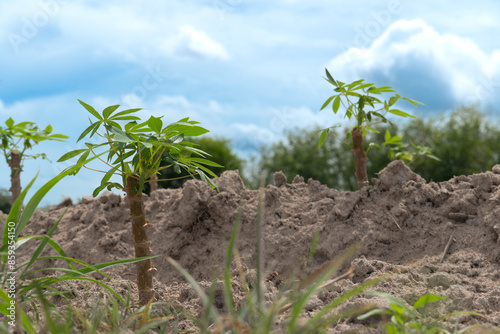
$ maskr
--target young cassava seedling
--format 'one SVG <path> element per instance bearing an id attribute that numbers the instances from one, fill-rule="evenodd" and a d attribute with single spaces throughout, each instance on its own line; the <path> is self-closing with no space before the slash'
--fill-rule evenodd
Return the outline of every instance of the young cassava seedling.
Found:
<path id="1" fill-rule="evenodd" d="M 98 119 L 84 130 L 76 142 L 81 140 L 89 134 L 91 138 L 96 134 L 106 140 L 101 144 L 85 143 L 88 148 L 73 150 L 63 155 L 58 161 L 64 161 L 79 156 L 77 164 L 85 161 L 90 154 L 97 155 L 97 149 L 103 149 L 107 156 L 106 160 L 98 159 L 110 168 L 105 174 L 99 186 L 93 191 L 94 198 L 105 188 L 109 190 L 116 188 L 125 191 L 128 198 L 136 258 L 150 257 L 152 253 L 146 230 L 150 225 L 145 216 L 142 194 L 145 183 L 162 169 L 172 167 L 176 173 L 181 173 L 181 168 L 187 170 L 191 176 L 198 174 L 201 179 L 209 183 L 212 188 L 217 187 L 207 175 L 217 176 L 203 165 L 223 167 L 205 158 L 209 154 L 195 147 L 193 143 L 184 141 L 184 137 L 194 137 L 209 132 L 195 121 L 190 121 L 188 117 L 182 119 L 177 122 L 164 126 L 161 117 L 151 116 L 146 122 L 133 114 L 142 109 L 130 109 L 116 112 L 120 105 L 107 106 L 100 114 L 91 106 L 79 100 L 80 104 L 93 116 Z M 144 305 L 154 298 L 154 292 L 152 278 L 156 271 L 150 258 L 137 263 L 137 282 L 139 293 L 139 304 Z M 121 183 L 109 181 L 114 174 L 121 176 Z M 168 165 L 160 167 L 161 160 L 166 161 Z M 117 122 L 128 121 L 123 127 Z M 104 132 L 97 132 L 103 126 Z M 80 170 L 76 169 L 75 174 Z"/>
<path id="2" fill-rule="evenodd" d="M 23 122 L 16 124 L 11 117 L 5 121 L 6 128 L 0 126 L 1 149 L 7 163 L 11 169 L 11 188 L 9 189 L 12 195 L 11 200 L 12 206 L 21 193 L 21 180 L 20 176 L 22 171 L 24 160 L 30 158 L 34 159 L 38 158 L 47 159 L 47 155 L 43 153 L 34 155 L 29 155 L 24 152 L 30 149 L 41 141 L 50 140 L 62 141 L 70 137 L 60 134 L 52 134 L 53 128 L 49 124 L 43 131 L 33 122 Z"/>
<path id="3" fill-rule="evenodd" d="M 426 310 L 429 304 L 449 298 L 432 294 L 426 294 L 420 297 L 413 305 L 409 307 L 401 300 L 393 296 L 386 293 L 373 291 L 375 292 L 367 292 L 364 294 L 381 297 L 389 301 L 390 309 L 376 308 L 356 318 L 360 321 L 375 315 L 389 315 L 391 320 L 384 325 L 384 333 L 391 334 L 411 334 L 415 333 L 424 334 L 438 333 L 449 334 L 460 334 L 465 333 L 474 328 L 480 328 L 480 325 L 474 325 L 458 330 L 458 317 L 455 328 L 452 333 L 445 328 L 436 327 L 434 323 L 429 323 L 425 320 Z M 467 315 L 479 316 L 484 318 L 485 316 L 476 312 L 466 311 L 457 311 L 441 317 L 437 320 L 442 321 L 454 316 Z"/>
<path id="4" fill-rule="evenodd" d="M 366 164 L 368 159 L 363 146 L 363 137 L 368 131 L 379 132 L 371 126 L 381 123 L 386 123 L 393 124 L 385 117 L 388 113 L 398 116 L 416 118 L 415 116 L 393 107 L 399 99 L 405 100 L 416 106 L 423 103 L 396 94 L 387 101 L 383 101 L 373 95 L 395 92 L 392 87 L 387 86 L 377 87 L 372 83 L 365 83 L 363 79 L 348 84 L 334 79 L 329 72 L 325 68 L 327 78 L 325 80 L 332 84 L 336 93 L 327 99 L 320 110 L 324 110 L 331 102 L 334 114 L 336 115 L 341 105 L 345 108 L 345 116 L 349 119 L 354 118 L 356 122 L 356 126 L 348 133 L 347 138 L 352 140 L 350 146 L 354 157 L 355 165 L 355 173 L 359 189 L 368 185 L 368 180 Z M 322 146 L 329 132 L 339 139 L 329 128 L 322 130 L 319 140 L 318 147 Z M 367 111 L 364 107 L 370 107 L 374 110 Z M 377 109 L 375 105 L 383 105 Z"/>

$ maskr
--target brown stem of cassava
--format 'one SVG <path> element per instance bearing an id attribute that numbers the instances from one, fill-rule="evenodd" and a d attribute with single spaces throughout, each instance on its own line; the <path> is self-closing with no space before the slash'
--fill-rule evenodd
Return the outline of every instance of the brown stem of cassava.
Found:
<path id="1" fill-rule="evenodd" d="M 12 151 L 9 163 L 11 170 L 11 187 L 9 190 L 12 196 L 11 199 L 12 206 L 21 193 L 21 181 L 20 177 L 22 169 L 21 164 L 21 156 L 20 152 L 16 151 Z"/>
<path id="2" fill-rule="evenodd" d="M 363 132 L 356 127 L 352 131 L 352 141 L 353 145 L 351 150 L 354 156 L 355 168 L 355 174 L 357 179 L 358 187 L 358 191 L 364 187 L 369 185 L 368 180 L 366 163 L 368 159 L 365 154 L 363 147 Z"/>
<path id="3" fill-rule="evenodd" d="M 128 198 L 130 210 L 130 215 L 134 240 L 135 254 L 135 258 L 150 256 L 152 253 L 146 230 L 150 226 L 145 217 L 144 208 L 142 200 L 142 194 L 139 190 L 140 188 L 139 177 L 136 175 L 132 175 L 127 177 L 125 188 Z M 152 278 L 156 271 L 150 258 L 148 259 L 137 263 L 137 282 L 139 294 L 139 305 L 145 305 L 154 297 L 155 293 L 153 287 L 153 282 Z"/>
<path id="4" fill-rule="evenodd" d="M 153 174 L 150 179 L 151 180 L 150 185 L 150 194 L 158 189 L 158 185 L 157 180 L 158 180 L 158 176 L 157 174 Z"/>

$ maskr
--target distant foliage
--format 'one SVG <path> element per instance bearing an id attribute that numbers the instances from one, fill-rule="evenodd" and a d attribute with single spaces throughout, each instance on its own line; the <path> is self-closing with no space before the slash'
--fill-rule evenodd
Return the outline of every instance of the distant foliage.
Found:
<path id="1" fill-rule="evenodd" d="M 419 137 L 419 142 L 431 149 L 434 155 L 440 158 L 441 162 L 434 161 L 430 159 L 422 159 L 416 158 L 412 164 L 412 169 L 427 180 L 442 181 L 448 180 L 457 175 L 468 175 L 489 170 L 496 164 L 500 163 L 500 123 L 479 112 L 477 106 L 456 108 L 451 114 L 425 120 L 417 120 L 402 129 L 403 136 L 408 140 L 412 141 Z"/>
<path id="2" fill-rule="evenodd" d="M 11 206 L 11 196 L 10 192 L 6 189 L 1 188 L 0 191 L 0 210 L 4 213 L 8 214 L 10 212 Z"/>
<path id="3" fill-rule="evenodd" d="M 331 140 L 325 141 L 322 147 L 318 148 L 317 136 L 320 130 L 319 128 L 312 130 L 300 129 L 290 130 L 286 132 L 287 138 L 287 142 L 281 141 L 270 146 L 261 147 L 260 153 L 261 157 L 258 170 L 267 170 L 268 174 L 266 184 L 273 184 L 273 172 L 281 170 L 287 177 L 288 183 L 292 182 L 293 178 L 297 175 L 304 177 L 306 183 L 309 178 L 317 180 L 331 187 L 339 189 L 357 189 L 357 182 L 354 172 L 355 168 L 350 149 L 340 141 Z M 253 175 L 253 180 L 254 184 L 259 184 L 260 175 Z"/>
<path id="4" fill-rule="evenodd" d="M 218 167 L 206 166 L 219 177 L 224 170 L 232 170 L 239 169 L 241 177 L 244 178 L 241 172 L 244 165 L 245 161 L 232 152 L 230 141 L 226 139 L 206 137 L 200 138 L 189 138 L 189 141 L 199 145 L 197 147 L 211 154 L 210 160 L 211 160 L 225 167 Z M 158 181 L 158 188 L 180 188 L 188 180 L 192 179 L 184 169 L 180 174 L 176 174 L 172 168 L 168 168 L 161 171 L 162 175 L 159 175 L 159 180 L 163 179 L 180 178 L 175 180 L 165 181 Z M 149 185 L 148 182 L 145 186 L 145 192 L 149 194 Z M 195 178 L 200 179 L 196 174 Z"/>
<path id="5" fill-rule="evenodd" d="M 407 143 L 416 142 L 430 149 L 440 162 L 417 154 L 409 164 L 410 168 L 428 181 L 446 181 L 457 175 L 468 175 L 489 170 L 496 164 L 500 163 L 500 125 L 479 112 L 476 107 L 460 107 L 451 113 L 424 120 L 418 119 L 406 124 L 395 124 L 391 129 L 386 124 L 378 127 L 379 133 L 369 133 L 365 141 L 366 149 L 370 142 L 381 142 L 388 128 L 393 135 L 401 135 Z M 325 141 L 321 149 L 317 149 L 317 134 L 320 129 L 296 129 L 286 133 L 287 141 L 283 141 L 261 148 L 261 158 L 257 170 L 268 170 L 269 174 L 265 184 L 272 184 L 272 172 L 282 170 L 290 183 L 297 174 L 303 176 L 306 183 L 309 177 L 338 190 L 356 190 L 356 178 L 353 171 L 354 165 L 349 148 L 338 141 Z M 370 180 L 391 161 L 386 152 L 379 150 L 369 150 L 368 176 Z M 258 184 L 259 176 L 255 172 L 251 182 Z"/>

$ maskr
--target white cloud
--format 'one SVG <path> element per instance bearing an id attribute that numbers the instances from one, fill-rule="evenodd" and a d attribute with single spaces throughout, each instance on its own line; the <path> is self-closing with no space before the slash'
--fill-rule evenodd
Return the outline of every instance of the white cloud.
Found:
<path id="1" fill-rule="evenodd" d="M 420 20 L 402 20 L 394 23 L 381 35 L 366 48 L 352 48 L 334 58 L 328 66 L 341 81 L 349 81 L 374 76 L 387 81 L 376 85 L 391 85 L 398 83 L 405 85 L 412 91 L 425 90 L 425 85 L 432 85 L 437 90 L 430 93 L 444 95 L 444 99 L 454 100 L 459 103 L 469 103 L 480 102 L 486 104 L 491 103 L 496 96 L 491 92 L 500 88 L 498 84 L 500 61 L 500 50 L 489 54 L 483 51 L 471 40 L 450 34 L 440 34 L 429 25 Z M 496 89 L 494 86 L 495 76 L 497 78 Z"/>
<path id="2" fill-rule="evenodd" d="M 204 31 L 198 30 L 191 26 L 183 26 L 179 28 L 179 33 L 174 37 L 166 40 L 164 44 L 164 48 L 169 55 L 173 55 L 180 58 L 190 59 L 193 58 L 212 58 L 226 60 L 230 58 L 229 54 L 223 45 L 215 41 L 207 35 Z"/>

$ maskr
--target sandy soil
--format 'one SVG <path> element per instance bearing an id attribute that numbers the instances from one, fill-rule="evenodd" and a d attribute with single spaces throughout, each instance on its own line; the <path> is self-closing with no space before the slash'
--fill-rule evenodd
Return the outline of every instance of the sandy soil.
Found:
<path id="1" fill-rule="evenodd" d="M 352 245 L 359 243 L 357 251 L 342 267 L 339 274 L 346 272 L 350 266 L 354 266 L 354 275 L 328 287 L 308 304 L 305 317 L 311 317 L 325 304 L 362 282 L 394 270 L 400 271 L 371 289 L 389 293 L 411 304 L 427 292 L 449 297 L 430 308 L 434 316 L 461 310 L 480 312 L 488 318 L 461 316 L 458 323 L 461 327 L 477 323 L 500 327 L 500 164 L 488 172 L 467 176 L 458 176 L 446 182 L 428 183 L 398 160 L 383 169 L 370 187 L 354 192 L 339 192 L 310 179 L 305 183 L 302 177 L 296 176 L 292 183 L 288 183 L 283 173 L 275 173 L 275 184 L 265 187 L 263 203 L 265 271 L 277 274 L 284 280 L 294 272 L 301 279 L 343 253 Z M 146 215 L 151 225 L 149 235 L 154 254 L 161 255 L 153 261 L 158 270 L 155 279 L 159 300 L 179 304 L 194 314 L 198 314 L 201 304 L 195 293 L 180 274 L 165 260 L 169 256 L 176 260 L 208 290 L 212 277 L 221 270 L 227 246 L 239 206 L 243 202 L 240 228 L 237 244 L 248 277 L 254 275 L 257 213 L 259 191 L 246 189 L 237 171 L 226 171 L 217 182 L 220 193 L 198 180 L 188 181 L 182 189 L 155 191 L 150 198 L 144 195 Z M 81 203 L 70 206 L 53 237 L 70 256 L 94 264 L 133 257 L 133 245 L 126 197 L 106 192 L 97 198 L 84 197 Z M 362 321 L 352 318 L 332 326 L 330 333 L 380 333 L 380 318 Z M 36 211 L 23 235 L 46 233 L 64 212 L 63 207 L 46 212 Z M 110 285 L 125 296 L 129 283 L 135 290 L 135 266 L 116 266 L 106 271 L 115 278 Z M 388 305 L 383 299 L 364 296 L 353 299 L 335 311 L 367 304 Z M 93 305 L 93 287 L 74 292 L 73 303 L 78 306 Z M 307 260 L 313 237 L 318 231 L 321 235 L 312 261 Z M 237 303 L 244 295 L 235 269 L 235 298 Z M 280 279 L 267 281 L 268 298 L 272 298 Z M 215 303 L 224 312 L 222 292 L 217 290 Z M 190 327 L 189 321 L 180 321 L 175 325 L 180 329 Z M 451 236 L 452 242 L 442 261 L 443 252 Z M 45 263 L 52 267 L 58 263 Z"/>

